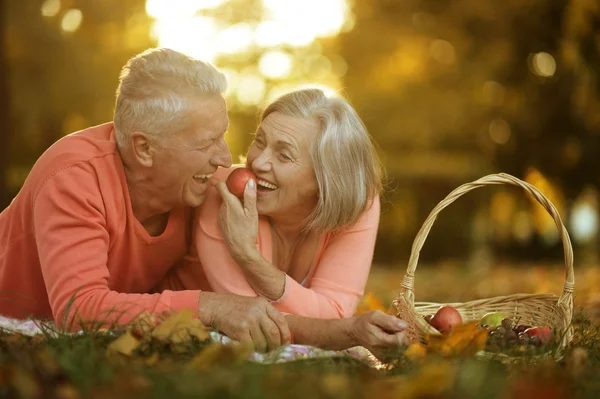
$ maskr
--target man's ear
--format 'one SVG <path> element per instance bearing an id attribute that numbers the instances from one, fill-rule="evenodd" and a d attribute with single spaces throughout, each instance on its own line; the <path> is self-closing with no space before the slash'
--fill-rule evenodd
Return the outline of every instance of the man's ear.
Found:
<path id="1" fill-rule="evenodd" d="M 150 140 L 148 136 L 142 132 L 136 132 L 131 133 L 130 138 L 130 145 L 134 156 L 137 161 L 144 166 L 149 167 L 153 167 L 153 157 L 154 153 L 152 145 Z"/>

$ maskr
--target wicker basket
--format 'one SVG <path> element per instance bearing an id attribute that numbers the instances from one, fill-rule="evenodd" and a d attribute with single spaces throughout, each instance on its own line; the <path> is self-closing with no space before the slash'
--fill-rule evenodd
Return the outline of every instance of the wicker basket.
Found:
<path id="1" fill-rule="evenodd" d="M 520 324 L 535 325 L 546 325 L 555 330 L 560 340 L 557 351 L 540 356 L 537 358 L 550 357 L 561 358 L 563 350 L 573 337 L 572 327 L 574 279 L 572 247 L 568 233 L 554 205 L 535 187 L 513 176 L 503 173 L 489 175 L 473 182 L 462 185 L 453 191 L 433 209 L 414 240 L 407 270 L 403 280 L 400 293 L 394 301 L 398 317 L 408 322 L 408 335 L 412 342 L 422 341 L 425 334 L 441 334 L 427 322 L 423 316 L 435 313 L 441 305 L 449 305 L 455 307 L 463 317 L 463 322 L 478 321 L 485 313 L 497 311 L 514 320 L 518 319 Z M 566 276 L 562 294 L 558 297 L 552 294 L 517 294 L 477 300 L 464 303 L 451 303 L 443 304 L 424 302 L 414 302 L 414 276 L 421 250 L 431 228 L 440 212 L 465 193 L 482 186 L 505 184 L 518 186 L 534 197 L 552 216 L 559 231 L 563 245 Z M 506 361 L 517 360 L 504 354 L 480 352 L 480 356 L 500 358 Z"/>

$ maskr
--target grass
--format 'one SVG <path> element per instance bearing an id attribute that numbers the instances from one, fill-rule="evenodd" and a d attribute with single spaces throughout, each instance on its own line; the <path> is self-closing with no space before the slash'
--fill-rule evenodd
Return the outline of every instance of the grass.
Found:
<path id="1" fill-rule="evenodd" d="M 600 328 L 594 312 L 595 291 L 591 286 L 595 280 L 590 271 L 580 271 L 587 274 L 580 279 L 583 293 L 576 298 L 577 307 L 583 309 L 574 320 L 576 336 L 560 362 L 546 361 L 533 365 L 522 364 L 510 365 L 475 358 L 471 356 L 446 358 L 430 355 L 414 362 L 400 355 L 386 367 L 374 369 L 353 358 L 308 359 L 273 365 L 265 365 L 244 361 L 244 351 L 222 350 L 209 360 L 193 363 L 206 349 L 207 345 L 194 339 L 179 345 L 150 338 L 129 356 L 108 350 L 109 346 L 120 334 L 103 334 L 93 330 L 80 335 L 42 335 L 31 337 L 5 332 L 0 333 L 0 397 L 47 398 L 198 398 L 361 398 L 365 397 L 400 398 L 501 398 L 524 397 L 549 399 L 567 397 L 597 398 L 600 394 L 600 336 Z M 473 294 L 477 296 L 481 275 L 477 273 L 458 272 L 461 268 L 447 265 L 439 268 L 424 268 L 417 271 L 417 300 L 467 300 L 464 290 L 456 289 L 462 285 L 475 287 Z M 489 291 L 493 295 L 515 292 L 536 292 L 539 284 L 556 284 L 560 293 L 560 272 L 556 271 L 558 278 L 551 277 L 554 273 L 525 273 L 521 267 L 499 267 L 490 272 L 490 279 L 514 281 L 509 292 Z M 401 282 L 402 272 L 387 272 L 375 269 L 367 288 L 388 302 L 395 296 L 395 285 Z"/>

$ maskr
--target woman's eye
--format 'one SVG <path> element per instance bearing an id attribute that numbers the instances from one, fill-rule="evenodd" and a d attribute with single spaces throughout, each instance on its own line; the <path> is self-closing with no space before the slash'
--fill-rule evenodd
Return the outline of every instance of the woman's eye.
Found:
<path id="1" fill-rule="evenodd" d="M 284 153 L 280 153 L 282 157 L 283 158 L 288 161 L 291 161 L 291 157 L 288 154 Z"/>

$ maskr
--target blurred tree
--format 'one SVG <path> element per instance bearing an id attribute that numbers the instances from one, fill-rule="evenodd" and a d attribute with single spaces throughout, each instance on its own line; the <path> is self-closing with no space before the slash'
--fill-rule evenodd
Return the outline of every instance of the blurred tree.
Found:
<path id="1" fill-rule="evenodd" d="M 120 68 L 130 57 L 152 45 L 149 35 L 150 22 L 145 13 L 145 0 L 126 1 L 110 0 L 99 2 L 91 0 L 33 0 L 29 1 L 9 0 L 7 15 L 7 54 L 10 72 L 9 79 L 14 134 L 10 149 L 9 166 L 7 172 L 10 197 L 14 196 L 22 184 L 32 165 L 42 152 L 63 135 L 97 124 L 111 120 L 115 89 L 117 85 Z"/>

